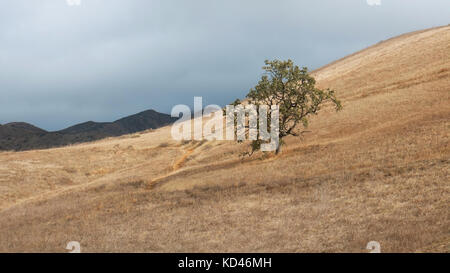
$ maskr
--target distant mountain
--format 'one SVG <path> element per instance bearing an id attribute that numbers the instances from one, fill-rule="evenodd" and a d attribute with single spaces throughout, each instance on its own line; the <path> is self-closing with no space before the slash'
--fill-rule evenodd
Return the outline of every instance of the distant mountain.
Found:
<path id="1" fill-rule="evenodd" d="M 27 123 L 21 122 L 12 122 L 14 123 L 9 123 L 4 125 L 0 125 L 0 132 L 3 134 L 0 136 L 13 136 L 18 133 L 34 134 L 47 133 L 45 130 L 39 128 Z"/>
<path id="2" fill-rule="evenodd" d="M 155 129 L 173 123 L 176 119 L 166 114 L 159 113 L 153 110 L 148 110 L 143 112 L 123 118 L 113 122 L 96 122 L 90 121 L 72 126 L 63 130 L 53 132 L 49 132 L 27 123 L 17 122 L 0 125 L 0 150 L 12 150 L 19 151 L 23 150 L 42 149 L 64 146 L 70 144 L 86 142 L 97 140 L 108 137 L 119 136 L 133 133 L 150 129 Z"/>

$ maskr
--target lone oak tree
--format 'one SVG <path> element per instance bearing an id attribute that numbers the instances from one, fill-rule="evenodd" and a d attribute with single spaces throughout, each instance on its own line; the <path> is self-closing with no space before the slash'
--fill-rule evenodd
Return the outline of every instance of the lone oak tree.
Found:
<path id="1" fill-rule="evenodd" d="M 316 82 L 314 78 L 308 74 L 308 68 L 299 68 L 290 59 L 286 61 L 274 60 L 272 61 L 266 60 L 263 69 L 265 72 L 258 84 L 250 90 L 247 96 L 249 103 L 256 105 L 279 105 L 279 143 L 276 149 L 276 155 L 280 152 L 283 138 L 289 135 L 300 136 L 302 132 L 298 132 L 297 125 L 302 124 L 305 129 L 308 125 L 308 118 L 312 115 L 316 115 L 324 104 L 324 103 L 329 102 L 334 106 L 337 112 L 342 109 L 341 102 L 335 97 L 335 91 L 328 89 L 322 90 L 315 87 Z M 256 140 L 251 143 L 252 153 L 260 148 L 262 140 Z"/>

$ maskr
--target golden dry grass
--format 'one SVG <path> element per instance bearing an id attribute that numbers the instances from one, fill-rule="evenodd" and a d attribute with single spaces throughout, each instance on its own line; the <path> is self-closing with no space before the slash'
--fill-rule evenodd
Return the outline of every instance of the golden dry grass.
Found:
<path id="1" fill-rule="evenodd" d="M 450 245 L 449 207 L 450 203 L 450 149 L 449 145 L 450 111 L 450 26 L 407 34 L 383 42 L 313 72 L 320 86 L 336 89 L 345 109 L 337 114 L 327 108 L 311 120 L 310 132 L 303 139 L 288 138 L 286 147 L 279 157 L 265 157 L 259 154 L 251 158 L 240 158 L 239 154 L 246 150 L 246 145 L 223 141 L 200 143 L 182 143 L 171 140 L 169 127 L 149 132 L 50 150 L 0 153 L 0 252 L 64 252 L 67 241 L 79 241 L 86 252 L 166 252 L 170 251 L 217 252 L 365 252 L 367 241 L 380 241 L 382 252 L 448 252 Z"/>

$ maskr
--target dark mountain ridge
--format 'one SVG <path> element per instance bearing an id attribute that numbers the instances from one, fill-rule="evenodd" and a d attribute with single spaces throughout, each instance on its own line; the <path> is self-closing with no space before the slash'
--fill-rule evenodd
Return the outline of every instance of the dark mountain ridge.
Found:
<path id="1" fill-rule="evenodd" d="M 153 110 L 148 110 L 133 115 L 122 118 L 113 122 L 96 122 L 90 121 L 75 125 L 59 131 L 49 132 L 27 123 L 21 122 L 16 122 L 0 125 L 0 150 L 11 150 L 18 151 L 59 147 L 76 143 L 82 143 L 102 139 L 107 137 L 111 137 L 134 133 L 150 129 L 154 129 L 168 125 L 177 120 L 169 115 L 160 113 Z"/>

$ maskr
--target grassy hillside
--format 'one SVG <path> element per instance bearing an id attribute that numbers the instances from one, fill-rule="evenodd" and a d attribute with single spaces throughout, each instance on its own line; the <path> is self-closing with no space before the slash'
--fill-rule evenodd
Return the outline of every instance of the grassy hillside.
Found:
<path id="1" fill-rule="evenodd" d="M 320 86 L 334 88 L 345 109 L 338 113 L 328 108 L 312 119 L 309 131 L 303 138 L 289 138 L 282 154 L 276 157 L 264 157 L 259 154 L 251 158 L 240 158 L 239 154 L 247 149 L 247 145 L 224 141 L 181 143 L 170 139 L 170 126 L 146 133 L 140 133 L 57 149 L 0 153 L 0 251 L 64 252 L 67 241 L 79 241 L 84 252 L 111 251 L 154 251 L 309 252 L 365 252 L 366 243 L 374 240 L 380 242 L 382 252 L 429 252 L 450 250 L 450 223 L 448 207 L 450 203 L 450 148 L 449 144 L 450 110 L 450 27 L 446 26 L 399 36 L 342 59 L 314 72 Z"/>

